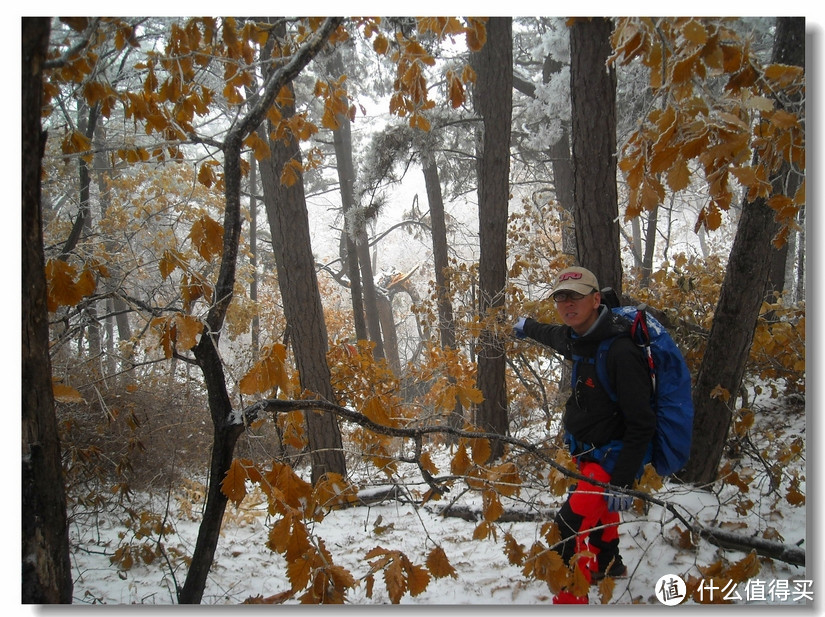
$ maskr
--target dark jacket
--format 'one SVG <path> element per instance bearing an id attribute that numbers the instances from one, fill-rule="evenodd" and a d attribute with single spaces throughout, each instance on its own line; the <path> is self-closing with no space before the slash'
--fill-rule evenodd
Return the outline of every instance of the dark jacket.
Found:
<path id="1" fill-rule="evenodd" d="M 611 475 L 611 483 L 619 486 L 630 487 L 646 461 L 656 426 L 655 413 L 651 406 L 651 384 L 648 369 L 642 352 L 629 337 L 629 322 L 601 305 L 599 319 L 587 334 L 579 337 L 569 326 L 544 324 L 528 318 L 524 325 L 524 332 L 527 336 L 552 348 L 570 361 L 574 355 L 593 358 L 601 340 L 618 335 L 610 347 L 607 358 L 608 377 L 619 399 L 615 404 L 599 383 L 594 363 L 580 362 L 576 383 L 567 402 L 563 420 L 565 430 L 579 444 L 588 444 L 599 448 L 615 441 L 613 455 L 606 461 L 605 468 Z M 580 450 L 571 452 L 575 456 L 582 454 Z"/>

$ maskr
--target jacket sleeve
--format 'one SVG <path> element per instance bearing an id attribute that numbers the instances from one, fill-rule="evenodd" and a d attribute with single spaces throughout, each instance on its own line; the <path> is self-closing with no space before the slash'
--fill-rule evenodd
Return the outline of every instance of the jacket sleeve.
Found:
<path id="1" fill-rule="evenodd" d="M 526 336 L 552 348 L 557 352 L 568 358 L 569 356 L 567 341 L 567 326 L 561 325 L 541 323 L 531 318 L 527 318 L 524 325 L 524 332 Z"/>
<path id="2" fill-rule="evenodd" d="M 655 432 L 656 426 L 655 412 L 651 406 L 652 388 L 648 368 L 639 350 L 629 338 L 618 339 L 611 349 L 611 354 L 615 359 L 608 363 L 615 368 L 615 378 L 611 380 L 616 386 L 618 403 L 624 418 L 625 430 L 622 440 L 623 444 L 611 476 L 611 483 L 623 487 L 632 486 Z"/>

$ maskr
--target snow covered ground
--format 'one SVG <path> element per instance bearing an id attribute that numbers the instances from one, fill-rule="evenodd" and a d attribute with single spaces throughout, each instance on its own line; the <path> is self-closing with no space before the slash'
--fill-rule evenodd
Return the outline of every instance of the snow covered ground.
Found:
<path id="1" fill-rule="evenodd" d="M 417 507 L 392 501 L 378 505 L 333 511 L 313 530 L 323 540 L 336 561 L 357 579 L 368 573 L 367 553 L 376 547 L 402 550 L 412 562 L 421 566 L 434 544 L 442 547 L 458 576 L 431 580 L 425 592 L 415 597 L 404 595 L 402 605 L 551 605 L 552 594 L 545 583 L 526 577 L 518 566 L 509 565 L 502 538 L 507 531 L 527 548 L 540 538 L 540 522 L 500 523 L 497 539 L 472 540 L 476 522 L 441 516 L 435 511 L 444 501 Z M 147 565 L 138 561 L 127 571 L 119 571 L 108 559 L 122 542 L 123 524 L 103 516 L 76 518 L 71 530 L 75 604 L 130 604 L 175 605 L 173 572 L 162 559 Z M 654 590 L 662 576 L 703 577 L 699 569 L 722 559 L 732 564 L 747 556 L 744 552 L 721 549 L 702 540 L 696 549 L 679 548 L 677 522 L 659 506 L 652 506 L 646 514 L 624 513 L 620 532 L 623 557 L 630 571 L 627 578 L 617 579 L 610 604 L 638 603 L 660 605 Z M 289 589 L 283 558 L 265 547 L 270 524 L 265 505 L 249 498 L 237 509 L 230 506 L 202 602 L 209 605 L 236 605 L 256 596 L 269 597 Z M 677 484 L 668 484 L 656 496 L 684 507 L 705 524 L 745 535 L 761 534 L 772 527 L 786 545 L 808 546 L 806 506 L 794 507 L 783 497 L 785 490 L 767 496 L 767 485 L 756 477 L 746 495 L 733 485 L 712 492 L 695 491 Z M 813 580 L 817 567 L 809 556 L 809 571 L 780 562 L 763 560 L 757 576 L 726 591 L 739 603 L 799 606 L 820 592 Z M 198 529 L 198 513 L 173 517 L 174 532 L 163 539 L 165 547 L 191 555 Z M 359 605 L 387 605 L 390 601 L 382 576 L 376 575 L 372 597 L 367 597 L 364 583 L 347 596 L 348 603 Z M 555 509 L 561 501 L 548 493 L 530 495 L 533 505 Z M 804 414 L 798 411 L 787 431 L 805 436 Z M 459 500 L 461 504 L 480 507 L 480 497 L 468 492 Z M 154 496 L 151 510 L 164 513 L 165 496 Z M 178 565 L 174 575 L 180 585 L 185 577 L 185 566 Z M 740 513 L 745 496 L 755 503 L 754 508 Z M 590 604 L 600 603 L 595 585 L 590 593 Z M 518 506 L 502 499 L 506 509 Z M 136 496 L 136 503 L 150 497 Z"/>

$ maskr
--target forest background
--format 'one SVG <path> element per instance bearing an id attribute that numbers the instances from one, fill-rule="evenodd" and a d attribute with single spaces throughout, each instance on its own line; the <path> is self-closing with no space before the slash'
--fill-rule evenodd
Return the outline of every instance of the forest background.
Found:
<path id="1" fill-rule="evenodd" d="M 227 504 L 262 490 L 273 522 L 267 546 L 285 557 L 293 590 L 277 599 L 335 600 L 357 585 L 310 532 L 328 509 L 362 499 L 365 487 L 402 487 L 422 503 L 445 499 L 445 486 L 462 485 L 479 499 L 474 541 L 495 538 L 513 498 L 540 512 L 547 505 L 524 497 L 549 491 L 560 498 L 574 473 L 557 446 L 559 361 L 508 339 L 509 323 L 524 311 L 547 317 L 547 275 L 576 257 L 627 298 L 648 302 L 672 328 L 699 380 L 721 310 L 742 218 L 761 199 L 769 242 L 757 247 L 767 263 L 776 263 L 777 248 L 789 249 L 766 297 L 758 284 L 727 288 L 758 293 L 753 332 L 726 388 L 717 369 L 707 396 L 724 407 L 723 425 L 699 434 L 700 460 L 713 468 L 687 468 L 683 479 L 701 487 L 740 487 L 739 513 L 760 510 L 745 488 L 768 483 L 767 495 L 805 507 L 805 436 L 764 422 L 765 406 L 804 406 L 805 372 L 804 112 L 799 62 L 775 57 L 774 19 L 666 20 L 650 30 L 644 20 L 547 20 L 515 20 L 503 33 L 500 20 L 369 20 L 346 22 L 192 22 L 146 21 L 136 30 L 127 22 L 54 21 L 55 66 L 45 84 L 53 102 L 44 165 L 43 215 L 53 384 L 71 524 L 116 511 L 127 531 L 109 557 L 125 574 L 135 563 L 165 561 L 171 571 L 187 573 L 177 601 L 200 601 Z M 166 515 L 134 506 L 146 493 L 179 491 L 204 505 L 202 526 L 192 556 L 164 544 Z M 373 553 L 366 585 L 380 572 L 393 600 L 451 572 L 448 556 L 435 545 L 422 568 L 391 548 Z M 530 551 L 507 539 L 511 561 L 553 590 L 574 575 L 553 564 L 553 526 L 544 525 Z M 618 166 L 592 172 L 600 147 L 581 118 L 612 118 Z M 617 67 L 600 91 L 575 85 L 589 62 Z M 764 523 L 751 559 L 782 546 L 782 530 Z M 688 542 L 720 540 L 687 515 L 674 513 Z M 392 188 L 413 173 L 423 174 L 425 189 L 409 202 Z M 380 91 L 397 120 L 370 126 L 373 100 Z M 655 503 L 662 481 L 650 476 L 639 488 L 638 508 Z M 193 66 L 179 64 L 211 31 L 222 35 Z M 706 141 L 682 139 L 699 116 L 713 110 Z M 127 62 L 144 27 L 157 52 Z M 324 256 L 317 247 L 324 227 L 334 229 L 340 249 Z M 342 51 L 357 44 L 377 61 L 369 66 Z M 676 50 L 666 64 L 655 52 L 658 37 Z M 443 203 L 444 246 L 437 244 L 437 201 Z M 403 465 L 417 470 L 424 489 L 413 488 Z M 614 231 L 593 227 L 592 220 L 616 222 Z M 256 60 L 257 49 L 279 59 L 270 64 Z M 595 181 L 607 199 L 586 195 Z M 501 241 L 504 258 L 484 249 Z M 196 67 L 224 67 L 218 77 Z M 737 577 L 755 567 L 737 562 Z M 766 434 L 773 449 L 755 447 Z M 269 134 L 254 129 L 266 118 Z M 254 223 L 258 209 L 269 225 Z"/>

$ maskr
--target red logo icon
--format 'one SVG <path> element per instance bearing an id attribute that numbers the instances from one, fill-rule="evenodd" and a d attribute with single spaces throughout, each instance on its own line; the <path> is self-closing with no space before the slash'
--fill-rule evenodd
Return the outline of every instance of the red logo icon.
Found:
<path id="1" fill-rule="evenodd" d="M 561 282 L 572 279 L 581 279 L 583 274 L 576 272 L 569 272 L 562 274 L 559 278 L 559 282 Z"/>

